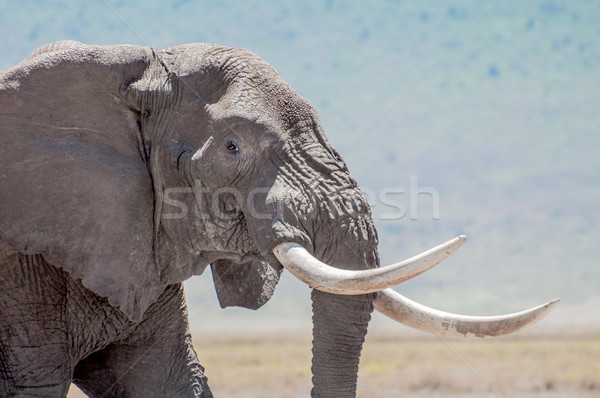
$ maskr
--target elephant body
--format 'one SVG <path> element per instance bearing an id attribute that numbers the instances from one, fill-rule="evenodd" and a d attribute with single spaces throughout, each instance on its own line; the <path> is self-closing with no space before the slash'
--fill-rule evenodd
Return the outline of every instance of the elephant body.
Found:
<path id="1" fill-rule="evenodd" d="M 63 270 L 47 263 L 41 255 L 25 255 L 4 245 L 0 250 L 0 266 L 3 271 L 0 280 L 0 361 L 0 396 L 32 396 L 55 397 L 65 396 L 72 381 L 91 396 L 140 397 L 212 397 L 207 382 L 192 346 L 187 324 L 187 313 L 181 284 L 168 285 L 155 303 L 148 308 L 142 320 L 134 322 L 103 298 L 92 292 Z"/>
<path id="2" fill-rule="evenodd" d="M 295 242 L 336 267 L 355 269 L 378 268 L 377 237 L 366 200 L 338 154 L 328 143 L 314 109 L 284 82 L 266 62 L 246 50 L 203 44 L 180 45 L 163 50 L 133 46 L 93 46 L 70 41 L 48 44 L 14 67 L 0 74 L 0 306 L 0 391 L 2 395 L 63 397 L 72 381 L 91 397 L 132 396 L 206 397 L 212 396 L 191 344 L 181 283 L 210 266 L 221 305 L 257 309 L 269 300 L 283 270 L 272 249 L 282 242 Z M 313 291 L 314 323 L 313 396 L 355 396 L 359 357 L 373 306 L 374 293 L 347 297 Z"/>

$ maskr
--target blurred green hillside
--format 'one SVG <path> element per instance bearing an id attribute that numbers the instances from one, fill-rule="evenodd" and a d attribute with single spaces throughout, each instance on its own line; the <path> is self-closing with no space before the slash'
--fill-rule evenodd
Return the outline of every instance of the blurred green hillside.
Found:
<path id="1" fill-rule="evenodd" d="M 454 258 L 399 288 L 411 298 L 442 309 L 475 313 L 512 311 L 561 296 L 564 308 L 600 303 L 600 23 L 600 3 L 592 1 L 539 1 L 353 2 L 331 1 L 292 2 L 124 1 L 16 1 L 0 0 L 0 70 L 12 66 L 41 44 L 66 38 L 94 44 L 130 43 L 161 48 L 185 42 L 210 42 L 247 48 L 268 61 L 302 95 L 316 107 L 329 138 L 373 202 L 383 264 L 404 258 L 463 233 L 471 238 Z M 307 317 L 309 290 L 287 277 L 271 302 L 265 306 L 263 317 Z M 256 314 L 235 310 L 212 314 L 207 307 L 216 307 L 210 274 L 190 280 L 187 290 L 193 319 L 255 318 Z M 439 219 L 434 219 L 433 197 L 417 191 L 436 193 L 439 200 Z"/>

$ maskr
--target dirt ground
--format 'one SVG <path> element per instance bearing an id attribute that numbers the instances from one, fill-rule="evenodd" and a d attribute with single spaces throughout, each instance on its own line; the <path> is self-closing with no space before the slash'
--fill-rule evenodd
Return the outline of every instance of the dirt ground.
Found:
<path id="1" fill-rule="evenodd" d="M 386 335 L 370 335 L 365 343 L 359 377 L 359 397 L 395 398 L 399 397 L 456 398 L 511 397 L 524 398 L 600 397 L 600 336 L 503 338 L 490 340 L 472 341 L 445 340 L 434 338 L 402 338 Z M 214 395 L 219 398 L 243 398 L 266 397 L 292 398 L 309 396 L 311 383 L 310 364 L 310 336 L 265 336 L 243 337 L 229 335 L 209 337 L 195 342 L 197 352 L 204 366 Z M 68 397 L 84 397 L 74 386 Z"/>

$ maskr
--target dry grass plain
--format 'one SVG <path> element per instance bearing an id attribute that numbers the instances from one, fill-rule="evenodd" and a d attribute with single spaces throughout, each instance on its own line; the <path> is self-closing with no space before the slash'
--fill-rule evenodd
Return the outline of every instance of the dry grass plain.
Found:
<path id="1" fill-rule="evenodd" d="M 537 397 L 600 397 L 600 335 L 569 337 L 556 336 L 508 338 L 475 341 L 447 340 L 417 337 L 403 338 L 387 335 L 369 335 L 363 353 L 359 378 L 359 397 L 395 398 L 400 397 L 518 397 L 522 398 Z M 213 392 L 217 398 L 243 398 L 266 397 L 292 398 L 309 396 L 310 387 L 310 336 L 245 336 L 226 335 L 209 337 L 195 342 L 197 351 L 205 368 Z M 70 398 L 85 396 L 73 388 L 69 395 Z"/>

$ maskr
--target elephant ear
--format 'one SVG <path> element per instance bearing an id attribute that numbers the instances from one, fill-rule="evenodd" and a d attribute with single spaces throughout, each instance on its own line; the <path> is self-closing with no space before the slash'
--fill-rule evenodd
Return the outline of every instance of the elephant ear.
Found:
<path id="1" fill-rule="evenodd" d="M 46 46 L 13 68 L 0 73 L 0 243 L 9 245 L 26 254 L 42 253 L 48 262 L 67 271 L 75 278 L 79 278 L 85 287 L 108 299 L 112 305 L 117 306 L 133 320 L 140 320 L 144 311 L 158 296 L 163 288 L 153 254 L 153 187 L 146 160 L 147 149 L 139 129 L 139 113 L 135 106 L 126 101 L 128 85 L 141 78 L 154 61 L 152 50 L 133 46 L 88 46 L 72 42 Z"/>
<path id="2" fill-rule="evenodd" d="M 249 257 L 244 257 L 241 261 L 223 260 L 212 261 L 211 267 L 215 288 L 221 307 L 224 308 L 232 306 L 237 306 L 255 310 L 259 308 L 263 305 L 271 298 L 282 272 L 282 268 L 276 260 L 269 261 L 253 256 Z"/>

